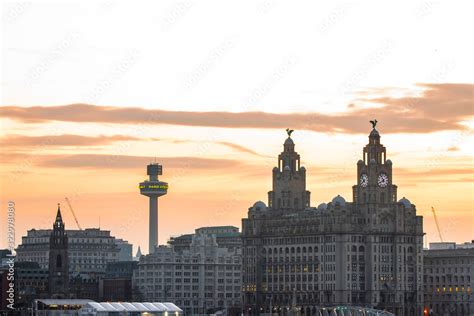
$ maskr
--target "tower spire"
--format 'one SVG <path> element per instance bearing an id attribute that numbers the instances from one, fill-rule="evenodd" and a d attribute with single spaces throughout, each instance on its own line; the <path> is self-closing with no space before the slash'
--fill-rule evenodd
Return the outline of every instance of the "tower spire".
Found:
<path id="1" fill-rule="evenodd" d="M 63 224 L 63 223 L 60 207 L 60 203 L 58 203 L 58 206 L 57 213 L 54 225 L 57 226 L 59 226 Z"/>
<path id="2" fill-rule="evenodd" d="M 66 298 L 69 289 L 68 282 L 69 277 L 68 274 L 68 238 L 64 223 L 63 224 L 60 208 L 60 204 L 58 203 L 57 215 L 50 235 L 49 248 L 49 296 L 52 298 Z"/>

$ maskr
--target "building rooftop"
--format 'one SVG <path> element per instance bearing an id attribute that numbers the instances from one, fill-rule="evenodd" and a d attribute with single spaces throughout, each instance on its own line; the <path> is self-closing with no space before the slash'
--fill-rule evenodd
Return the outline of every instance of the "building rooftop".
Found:
<path id="1" fill-rule="evenodd" d="M 36 301 L 41 308 L 46 309 L 53 307 L 61 306 L 74 309 L 93 309 L 98 312 L 136 312 L 140 313 L 145 312 L 183 312 L 180 308 L 174 304 L 169 302 L 96 302 L 92 300 L 84 299 L 37 299 Z"/>
<path id="2" fill-rule="evenodd" d="M 51 305 L 84 305 L 91 302 L 95 302 L 93 300 L 85 299 L 37 299 L 36 302 L 42 303 L 42 304 L 50 306 Z"/>
<path id="3" fill-rule="evenodd" d="M 474 249 L 474 239 L 473 241 L 460 244 L 456 244 L 455 242 L 434 242 L 429 244 L 429 250 L 443 250 L 462 249 Z"/>
<path id="4" fill-rule="evenodd" d="M 182 312 L 182 310 L 174 304 L 168 302 L 162 303 L 156 302 L 150 303 L 152 302 L 104 302 L 100 303 L 94 302 L 89 302 L 83 308 L 92 308 L 99 312 L 149 312 Z"/>

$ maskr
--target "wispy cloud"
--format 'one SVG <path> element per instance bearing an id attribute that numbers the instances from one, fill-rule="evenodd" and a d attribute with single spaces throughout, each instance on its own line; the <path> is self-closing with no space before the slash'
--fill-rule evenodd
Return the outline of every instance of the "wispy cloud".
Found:
<path id="1" fill-rule="evenodd" d="M 51 147 L 82 146 L 94 146 L 107 145 L 115 142 L 124 141 L 133 141 L 138 140 L 138 138 L 129 136 L 120 135 L 104 136 L 106 135 L 93 136 L 84 136 L 78 135 L 65 134 L 61 135 L 28 136 L 24 135 L 7 135 L 0 138 L 0 146 L 4 147 L 19 147 L 23 148 L 33 146 L 38 146 L 38 145 Z"/>
<path id="2" fill-rule="evenodd" d="M 261 157 L 268 157 L 266 156 L 262 155 L 253 150 L 248 148 L 231 142 L 219 141 L 215 143 L 231 148 L 239 152 L 245 153 Z"/>
<path id="3" fill-rule="evenodd" d="M 423 169 L 410 169 L 400 168 L 396 170 L 396 174 L 400 176 L 408 176 L 411 178 L 421 177 L 426 178 L 432 178 L 440 176 L 451 176 L 460 175 L 469 176 L 473 175 L 474 171 L 472 168 L 445 168 Z"/>
<path id="4" fill-rule="evenodd" d="M 232 128 L 286 128 L 289 124 L 292 128 L 322 132 L 345 133 L 366 133 L 369 119 L 377 118 L 383 125 L 383 133 L 425 133 L 450 130 L 465 130 L 464 121 L 472 119 L 473 114 L 474 84 L 418 84 L 425 89 L 421 95 L 413 97 L 382 97 L 372 98 L 368 97 L 357 100 L 358 103 L 375 103 L 381 105 L 375 109 L 356 107 L 347 112 L 336 114 L 306 113 L 290 113 L 280 114 L 261 112 L 204 112 L 153 110 L 136 107 L 127 107 L 101 106 L 85 104 L 75 104 L 59 106 L 35 106 L 31 107 L 9 106 L 0 107 L 0 114 L 4 117 L 29 123 L 52 121 L 83 122 L 129 124 L 168 124 L 175 125 Z"/>
<path id="5" fill-rule="evenodd" d="M 62 155 L 52 154 L 38 155 L 34 163 L 35 166 L 43 167 L 58 168 L 117 169 L 142 169 L 145 164 L 155 161 L 162 163 L 168 168 L 203 169 L 223 169 L 237 167 L 242 164 L 238 160 L 226 159 L 203 158 L 189 157 L 156 157 L 134 156 L 121 155 L 99 154 L 68 154 Z M 26 155 L 19 153 L 0 153 L 0 160 L 4 163 L 13 162 L 23 159 Z"/>

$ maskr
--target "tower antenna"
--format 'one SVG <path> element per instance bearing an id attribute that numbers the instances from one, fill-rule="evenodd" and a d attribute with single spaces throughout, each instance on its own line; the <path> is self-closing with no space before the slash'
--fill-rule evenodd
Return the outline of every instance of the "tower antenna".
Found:
<path id="1" fill-rule="evenodd" d="M 162 165 L 156 163 L 152 163 L 147 166 L 147 174 L 149 175 L 149 179 L 144 181 L 139 184 L 140 193 L 145 196 L 149 197 L 149 254 L 154 253 L 156 246 L 158 246 L 158 197 L 162 196 L 167 194 L 168 183 L 164 182 L 158 180 L 158 176 L 162 174 Z"/>

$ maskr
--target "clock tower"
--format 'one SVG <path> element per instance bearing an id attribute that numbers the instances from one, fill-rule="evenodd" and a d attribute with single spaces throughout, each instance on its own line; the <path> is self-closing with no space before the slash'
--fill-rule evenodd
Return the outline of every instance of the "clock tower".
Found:
<path id="1" fill-rule="evenodd" d="M 353 200 L 358 206 L 369 205 L 385 205 L 397 202 L 397 186 L 392 183 L 392 162 L 386 156 L 386 148 L 380 142 L 380 135 L 375 127 L 376 120 L 372 122 L 373 128 L 369 136 L 369 143 L 363 148 L 363 160 L 359 160 L 357 164 L 357 185 L 353 186 Z"/>
<path id="2" fill-rule="evenodd" d="M 306 208 L 310 207 L 310 192 L 306 190 L 306 170 L 300 163 L 300 156 L 295 150 L 295 145 L 291 137 L 292 130 L 288 130 L 288 138 L 284 141 L 283 151 L 278 157 L 278 167 L 273 167 L 273 190 L 268 192 L 268 201 L 269 207 L 278 210 L 303 210 Z"/>
<path id="3" fill-rule="evenodd" d="M 58 299 L 66 298 L 69 290 L 68 261 L 68 239 L 65 228 L 64 222 L 63 222 L 60 210 L 60 205 L 58 204 L 57 214 L 50 237 L 49 254 L 49 292 L 50 298 L 60 298 Z"/>

